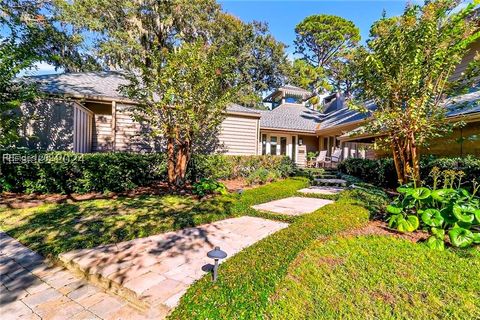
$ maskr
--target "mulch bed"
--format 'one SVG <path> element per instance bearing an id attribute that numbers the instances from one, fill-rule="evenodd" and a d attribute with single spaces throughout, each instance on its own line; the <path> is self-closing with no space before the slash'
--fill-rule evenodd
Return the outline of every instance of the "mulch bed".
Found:
<path id="1" fill-rule="evenodd" d="M 373 235 L 392 236 L 398 238 L 405 239 L 415 243 L 425 241 L 429 236 L 428 232 L 421 230 L 417 230 L 413 232 L 409 233 L 403 233 L 391 228 L 389 228 L 387 223 L 383 221 L 375 220 L 369 222 L 366 226 L 362 228 L 349 231 L 341 234 L 347 236 L 356 236 Z"/>
<path id="2" fill-rule="evenodd" d="M 16 209 L 35 207 L 47 203 L 56 203 L 75 202 L 99 199 L 115 199 L 119 197 L 135 197 L 145 195 L 162 195 L 171 194 L 192 195 L 190 184 L 183 190 L 175 192 L 164 182 L 158 182 L 146 187 L 139 187 L 129 191 L 116 193 L 116 192 L 103 193 L 97 192 L 93 192 L 82 194 L 24 194 L 4 192 L 0 194 L 0 206 Z"/>
<path id="3" fill-rule="evenodd" d="M 237 191 L 241 189 L 244 190 L 252 188 L 256 186 L 248 185 L 245 179 L 243 178 L 235 178 L 237 179 L 227 180 L 218 180 L 225 185 L 229 192 L 232 192 Z"/>
<path id="4" fill-rule="evenodd" d="M 0 194 L 0 207 L 6 207 L 14 209 L 30 208 L 49 203 L 71 203 L 90 200 L 101 199 L 115 199 L 119 197 L 135 197 L 145 195 L 157 195 L 176 194 L 193 196 L 191 185 L 187 185 L 185 189 L 177 192 L 168 187 L 168 185 L 164 182 L 157 182 L 149 186 L 143 187 L 138 187 L 132 190 L 125 192 L 111 192 L 107 193 L 93 192 L 82 194 L 25 194 L 5 192 Z M 255 186 L 248 186 L 244 178 L 238 178 L 238 179 L 219 181 L 225 184 L 229 192 L 234 192 L 240 189 L 244 190 L 252 188 Z"/>

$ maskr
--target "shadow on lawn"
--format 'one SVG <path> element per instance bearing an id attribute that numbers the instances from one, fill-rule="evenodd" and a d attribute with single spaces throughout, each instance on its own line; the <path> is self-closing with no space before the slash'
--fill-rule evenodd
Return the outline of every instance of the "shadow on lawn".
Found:
<path id="1" fill-rule="evenodd" d="M 227 198 L 220 197 L 201 201 L 192 198 L 175 196 L 151 197 L 121 198 L 114 200 L 97 200 L 80 203 L 51 205 L 45 207 L 28 209 L 20 212 L 22 216 L 19 220 L 17 210 L 10 210 L 0 215 L 4 221 L 3 227 L 8 234 L 45 256 L 57 256 L 62 253 L 77 249 L 93 248 L 100 245 L 116 243 L 166 232 L 191 227 L 225 218 L 231 216 L 231 208 L 232 202 Z M 170 246 L 179 240 L 172 239 Z"/>

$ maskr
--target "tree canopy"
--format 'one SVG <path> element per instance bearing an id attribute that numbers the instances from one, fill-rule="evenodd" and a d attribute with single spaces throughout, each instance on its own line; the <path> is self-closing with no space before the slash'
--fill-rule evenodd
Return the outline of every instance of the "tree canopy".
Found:
<path id="1" fill-rule="evenodd" d="M 58 23 L 56 7 L 51 3 L 45 1 L 23 0 L 2 0 L 0 4 L 0 24 L 1 28 L 0 41 L 0 147 L 11 146 L 18 139 L 17 130 L 21 120 L 15 110 L 24 102 L 33 100 L 38 94 L 32 84 L 27 83 L 22 79 L 16 78 L 21 72 L 34 67 L 37 62 L 46 62 L 56 67 L 60 67 L 67 71 L 80 71 L 93 69 L 97 67 L 95 60 L 88 54 L 82 52 L 80 44 L 81 40 L 76 35 L 74 30 L 69 30 Z"/>
<path id="2" fill-rule="evenodd" d="M 293 72 L 299 76 L 293 78 L 296 83 L 300 84 L 305 82 L 305 78 L 314 75 L 316 76 L 309 81 L 310 88 L 317 92 L 324 91 L 329 91 L 334 88 L 341 90 L 350 89 L 350 84 L 344 81 L 350 81 L 348 70 L 349 55 L 357 46 L 360 39 L 360 35 L 359 30 L 354 23 L 341 17 L 330 15 L 313 15 L 306 18 L 296 26 L 295 30 L 296 34 L 295 44 L 296 52 L 304 62 L 294 62 Z"/>
<path id="3" fill-rule="evenodd" d="M 127 96 L 139 102 L 134 109 L 135 118 L 149 124 L 151 136 L 164 138 L 168 159 L 168 169 L 169 181 L 172 186 L 182 186 L 185 182 L 186 167 L 192 152 L 200 140 L 216 130 L 223 119 L 228 102 L 242 102 L 252 106 L 259 102 L 261 92 L 282 84 L 287 63 L 283 44 L 277 42 L 268 32 L 266 25 L 256 22 L 246 24 L 234 17 L 223 12 L 215 0 L 136 1 L 77 0 L 72 3 L 62 2 L 63 19 L 77 28 L 89 32 L 100 60 L 106 66 L 120 68 L 131 82 L 122 89 Z"/>
<path id="4" fill-rule="evenodd" d="M 373 100 L 378 108 L 373 112 L 367 127 L 368 132 L 384 135 L 381 141 L 392 150 L 398 177 L 401 184 L 410 181 L 419 182 L 419 147 L 425 147 L 431 139 L 442 135 L 449 131 L 451 127 L 445 119 L 447 109 L 444 102 L 445 95 L 454 83 L 450 78 L 453 72 L 464 56 L 470 43 L 480 38 L 478 15 L 474 14 L 475 5 L 471 4 L 462 9 L 458 7 L 461 1 L 447 0 L 426 1 L 424 5 L 408 5 L 401 16 L 381 19 L 372 26 L 367 46 L 359 55 L 356 66 L 362 101 Z"/>

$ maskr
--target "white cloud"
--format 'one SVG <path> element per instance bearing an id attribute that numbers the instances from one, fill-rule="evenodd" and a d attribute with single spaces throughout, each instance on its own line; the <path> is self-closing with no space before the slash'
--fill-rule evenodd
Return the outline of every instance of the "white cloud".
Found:
<path id="1" fill-rule="evenodd" d="M 37 75 L 52 74 L 56 74 L 64 72 L 63 68 L 57 68 L 57 70 L 54 66 L 42 61 L 43 62 L 38 62 L 34 64 L 31 68 L 22 70 L 19 74 L 19 76 L 28 76 Z"/>

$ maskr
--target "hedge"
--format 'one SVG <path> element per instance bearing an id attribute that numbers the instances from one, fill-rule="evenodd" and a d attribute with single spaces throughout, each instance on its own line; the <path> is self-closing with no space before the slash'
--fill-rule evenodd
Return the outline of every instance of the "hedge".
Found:
<path id="1" fill-rule="evenodd" d="M 383 159 L 372 160 L 366 159 L 348 159 L 342 162 L 338 166 L 338 170 L 343 173 L 356 177 L 364 181 L 381 187 L 394 188 L 398 185 L 397 177 L 393 161 L 390 157 Z M 474 178 L 479 179 L 480 175 L 480 158 L 469 155 L 462 158 L 439 158 L 432 156 L 428 156 L 422 157 L 420 162 L 421 176 L 422 180 L 428 185 L 432 182 L 429 174 L 433 167 L 437 167 L 441 170 L 462 170 L 466 176 L 462 179 L 465 183 L 464 187 L 470 188 Z"/>
<path id="2" fill-rule="evenodd" d="M 313 213 L 297 217 L 289 227 L 283 229 L 243 250 L 220 265 L 218 282 L 213 283 L 210 277 L 206 276 L 192 285 L 168 318 L 173 319 L 263 319 L 273 294 L 286 275 L 290 265 L 298 255 L 316 239 L 363 226 L 369 221 L 369 211 L 361 205 L 361 201 L 356 197 L 363 197 L 363 192 L 357 190 L 342 193 L 337 202 L 323 207 Z"/>
<path id="3" fill-rule="evenodd" d="M 227 156 L 219 154 L 215 155 L 197 155 L 191 160 L 190 173 L 193 180 L 202 178 L 223 179 L 233 179 L 241 177 L 246 178 L 262 169 L 270 171 L 277 171 L 280 177 L 286 177 L 292 175 L 295 170 L 295 165 L 292 160 L 288 157 L 266 155 L 264 156 Z"/>
<path id="4" fill-rule="evenodd" d="M 141 154 L 137 153 L 104 153 L 82 154 L 70 152 L 47 152 L 23 150 L 5 150 L 0 152 L 1 161 L 0 166 L 0 192 L 4 191 L 34 193 L 61 193 L 65 194 L 74 193 L 99 192 L 121 192 L 133 189 L 139 186 L 147 186 L 156 181 L 166 181 L 166 158 L 164 154 L 154 153 Z M 294 165 L 287 157 L 267 156 L 250 156 L 202 155 L 193 157 L 189 166 L 188 177 L 192 182 L 202 178 L 229 179 L 239 177 L 246 177 L 259 169 L 275 170 L 275 176 L 286 177 L 292 174 L 295 169 Z M 17 155 L 13 158 L 9 157 L 13 154 Z"/>

